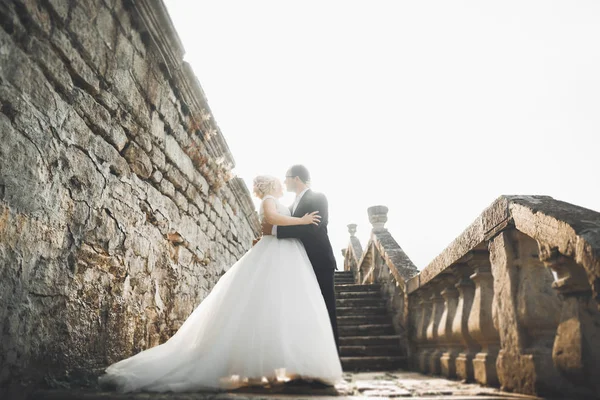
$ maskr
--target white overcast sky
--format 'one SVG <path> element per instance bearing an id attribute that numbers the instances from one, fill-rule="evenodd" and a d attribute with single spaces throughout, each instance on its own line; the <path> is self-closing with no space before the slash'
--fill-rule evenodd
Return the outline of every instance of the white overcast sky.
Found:
<path id="1" fill-rule="evenodd" d="M 282 178 L 290 165 L 303 162 L 311 171 L 314 189 L 328 195 L 330 211 L 330 236 L 338 259 L 348 242 L 347 223 L 358 223 L 358 235 L 364 247 L 371 230 L 366 209 L 379 203 L 389 207 L 387 227 L 418 268 L 422 269 L 476 218 L 480 212 L 502 194 L 542 194 L 600 211 L 600 1 L 449 1 L 350 1 L 290 1 L 164 0 L 186 51 L 185 59 L 193 66 L 236 162 L 235 172 L 250 186 L 256 174 L 272 174 Z M 290 204 L 294 197 L 288 193 L 283 201 Z"/>

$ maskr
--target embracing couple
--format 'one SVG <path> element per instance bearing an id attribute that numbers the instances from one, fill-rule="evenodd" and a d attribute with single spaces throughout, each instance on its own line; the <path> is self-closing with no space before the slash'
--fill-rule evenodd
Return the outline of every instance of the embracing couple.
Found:
<path id="1" fill-rule="evenodd" d="M 206 298 L 201 302 L 175 334 L 166 342 L 111 365 L 99 379 L 101 383 L 114 385 L 121 391 L 167 391 L 224 390 L 256 385 L 267 386 L 299 381 L 310 381 L 332 386 L 343 377 L 338 352 L 338 340 L 335 307 L 334 274 L 336 263 L 327 232 L 328 216 L 328 204 L 324 195 L 313 192 L 309 187 L 310 173 L 303 165 L 294 165 L 286 172 L 285 185 L 288 191 L 296 193 L 296 201 L 288 208 L 278 201 L 284 195 L 280 180 L 270 176 L 259 176 L 254 179 L 253 191 L 260 200 L 259 217 L 262 223 L 263 237 L 223 275 Z"/>

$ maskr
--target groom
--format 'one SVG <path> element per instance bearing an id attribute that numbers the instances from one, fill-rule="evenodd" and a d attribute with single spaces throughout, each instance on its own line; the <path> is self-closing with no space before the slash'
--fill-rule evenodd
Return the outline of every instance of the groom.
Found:
<path id="1" fill-rule="evenodd" d="M 296 193 L 296 198 L 290 209 L 293 217 L 301 217 L 305 214 L 317 211 L 322 221 L 317 225 L 273 226 L 263 222 L 262 229 L 264 235 L 274 235 L 278 238 L 297 238 L 301 240 L 313 267 L 316 276 L 328 311 L 339 354 L 339 342 L 336 315 L 336 304 L 334 288 L 334 272 L 336 268 L 336 262 L 327 231 L 328 219 L 328 205 L 326 197 L 322 194 L 313 192 L 308 186 L 310 175 L 308 169 L 302 165 L 294 165 L 286 172 L 285 183 L 287 191 Z"/>

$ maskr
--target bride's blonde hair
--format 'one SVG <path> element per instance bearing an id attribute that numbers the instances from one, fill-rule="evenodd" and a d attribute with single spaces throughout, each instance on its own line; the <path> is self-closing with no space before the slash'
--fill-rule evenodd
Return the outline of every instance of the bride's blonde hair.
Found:
<path id="1" fill-rule="evenodd" d="M 274 192 L 276 188 L 277 182 L 278 184 L 278 179 L 273 176 L 267 175 L 261 175 L 254 178 L 253 183 L 253 191 L 256 196 L 261 199 L 266 195 Z"/>

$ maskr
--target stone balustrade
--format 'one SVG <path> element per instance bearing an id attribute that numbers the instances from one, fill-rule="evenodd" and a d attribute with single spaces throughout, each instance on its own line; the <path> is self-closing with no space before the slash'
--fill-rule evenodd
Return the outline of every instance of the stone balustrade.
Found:
<path id="1" fill-rule="evenodd" d="M 420 372 L 474 382 L 524 394 L 548 395 L 595 396 L 600 390 L 600 213 L 543 196 L 502 196 L 492 204 L 432 262 L 419 272 L 384 227 L 387 217 L 387 208 L 383 206 L 370 207 L 368 211 L 373 228 L 369 242 L 362 256 L 358 258 L 353 239 L 345 252 L 345 268 L 354 271 L 357 281 L 365 284 L 380 283 L 395 320 L 397 331 L 406 335 L 403 345 L 409 357 L 409 367 Z M 357 228 L 353 225 L 352 236 Z"/>

